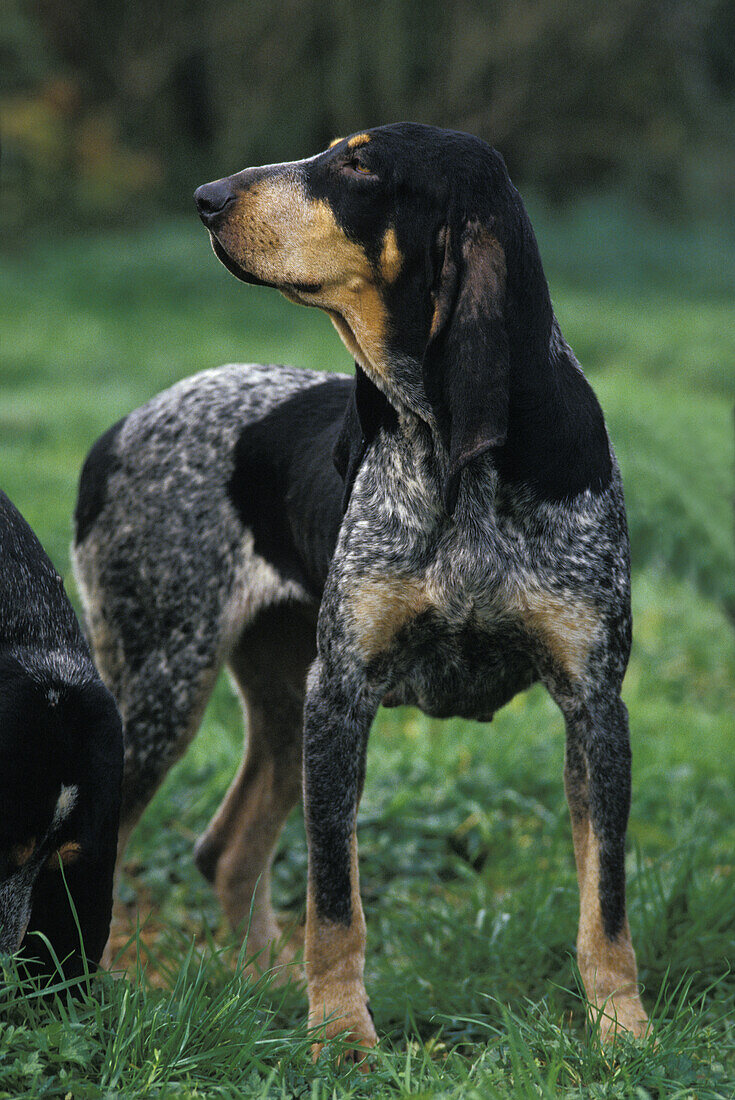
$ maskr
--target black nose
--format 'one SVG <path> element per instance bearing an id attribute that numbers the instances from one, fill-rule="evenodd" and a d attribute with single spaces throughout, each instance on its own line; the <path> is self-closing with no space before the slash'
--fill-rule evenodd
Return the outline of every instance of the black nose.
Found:
<path id="1" fill-rule="evenodd" d="M 194 199 L 201 218 L 206 222 L 222 212 L 225 208 L 235 197 L 232 186 L 229 180 L 223 179 L 199 187 L 194 194 Z"/>

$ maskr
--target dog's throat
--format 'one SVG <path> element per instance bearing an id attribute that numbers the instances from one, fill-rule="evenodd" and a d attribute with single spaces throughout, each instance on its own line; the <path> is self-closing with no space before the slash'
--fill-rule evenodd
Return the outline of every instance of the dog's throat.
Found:
<path id="1" fill-rule="evenodd" d="M 368 374 L 378 373 L 359 343 L 352 329 L 343 316 L 333 309 L 326 309 L 328 314 L 343 343 L 351 355 Z"/>

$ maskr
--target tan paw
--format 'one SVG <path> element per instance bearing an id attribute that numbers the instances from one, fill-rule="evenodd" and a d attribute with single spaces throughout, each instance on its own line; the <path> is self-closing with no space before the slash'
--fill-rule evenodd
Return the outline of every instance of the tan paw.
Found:
<path id="1" fill-rule="evenodd" d="M 333 983 L 328 992 L 310 1006 L 309 1025 L 315 1032 L 318 1039 L 312 1046 L 314 1061 L 319 1057 L 327 1043 L 339 1036 L 347 1044 L 346 1049 L 340 1049 L 340 1062 L 350 1062 L 356 1064 L 362 1073 L 369 1072 L 368 1053 L 377 1043 L 377 1036 L 363 986 Z"/>
<path id="2" fill-rule="evenodd" d="M 604 1005 L 601 1012 L 592 1005 L 589 1010 L 591 1021 L 596 1021 L 599 1015 L 600 1038 L 602 1043 L 607 1045 L 614 1042 L 618 1034 L 629 1034 L 636 1038 L 644 1038 L 650 1025 L 638 994 L 618 994 L 610 997 Z"/>

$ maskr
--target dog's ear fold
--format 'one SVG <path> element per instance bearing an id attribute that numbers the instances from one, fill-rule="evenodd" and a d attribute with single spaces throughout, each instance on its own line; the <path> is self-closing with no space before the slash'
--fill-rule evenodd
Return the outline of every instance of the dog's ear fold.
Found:
<path id="1" fill-rule="evenodd" d="M 354 386 L 345 411 L 340 431 L 333 449 L 333 460 L 337 470 L 345 484 L 342 503 L 343 511 L 347 509 L 354 482 L 367 449 L 380 427 L 395 420 L 395 412 L 385 396 L 370 380 L 356 362 Z"/>
<path id="2" fill-rule="evenodd" d="M 509 403 L 509 362 L 508 339 L 504 321 L 506 277 L 505 256 L 499 241 L 480 222 L 472 221 L 455 228 L 445 227 L 440 238 L 444 255 L 435 295 L 435 307 L 431 330 L 423 361 L 424 387 L 435 414 L 449 454 L 449 464 L 444 486 L 444 508 L 450 516 L 455 508 L 462 471 L 471 460 L 506 441 Z"/>
<path id="3" fill-rule="evenodd" d="M 76 688 L 63 703 L 65 724 L 71 723 L 81 740 L 76 751 L 74 783 L 77 789 L 73 805 L 60 825 L 59 850 L 63 853 L 66 846 L 68 862 L 61 872 L 59 851 L 53 851 L 35 883 L 28 933 L 42 932 L 50 942 L 67 978 L 80 976 L 87 966 L 93 970 L 101 957 L 109 934 L 113 895 L 113 880 L 116 857 L 123 768 L 123 749 L 120 717 L 112 696 L 100 682 L 90 682 Z M 30 973 L 50 974 L 54 972 L 54 963 L 42 939 L 29 935 L 24 950 L 27 957 L 36 961 L 26 966 Z"/>
<path id="4" fill-rule="evenodd" d="M 54 975 L 56 966 L 43 938 L 48 939 L 67 979 L 82 976 L 86 967 L 92 972 L 99 962 L 109 935 L 111 918 L 116 833 L 112 834 L 112 845 L 106 839 L 105 852 L 90 858 L 83 848 L 77 862 L 60 869 L 58 855 L 53 854 L 34 885 L 31 913 L 23 948 L 27 973 L 35 975 Z"/>

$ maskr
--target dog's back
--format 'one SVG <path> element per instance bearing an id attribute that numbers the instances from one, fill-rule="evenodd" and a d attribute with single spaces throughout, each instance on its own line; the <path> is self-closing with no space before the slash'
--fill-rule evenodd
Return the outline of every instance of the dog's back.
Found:
<path id="1" fill-rule="evenodd" d="M 343 484 L 330 458 L 352 387 L 352 379 L 282 366 L 228 365 L 184 380 L 137 409 L 102 436 L 90 451 L 81 475 L 72 556 L 97 663 L 123 714 L 127 746 L 124 806 L 145 802 L 172 758 L 181 754 L 196 728 L 213 677 L 247 624 L 261 611 L 281 602 L 316 607 L 339 531 Z"/>

